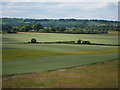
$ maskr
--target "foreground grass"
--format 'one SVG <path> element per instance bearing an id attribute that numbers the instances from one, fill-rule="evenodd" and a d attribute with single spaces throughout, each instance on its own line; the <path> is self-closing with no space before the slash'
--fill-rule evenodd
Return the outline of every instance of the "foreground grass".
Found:
<path id="1" fill-rule="evenodd" d="M 114 61 L 110 61 L 97 64 L 90 65 L 84 66 L 68 69 L 64 69 L 53 71 L 37 73 L 32 74 L 18 75 L 6 77 L 3 77 L 3 88 L 34 88 L 32 87 L 39 88 L 73 88 L 117 88 L 118 86 L 118 61 L 116 60 Z"/>

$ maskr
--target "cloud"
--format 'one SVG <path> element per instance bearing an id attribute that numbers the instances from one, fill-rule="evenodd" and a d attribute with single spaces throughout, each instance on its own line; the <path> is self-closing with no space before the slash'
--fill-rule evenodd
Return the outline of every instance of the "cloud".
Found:
<path id="1" fill-rule="evenodd" d="M 118 2 L 120 0 L 90 0 L 92 1 L 88 0 L 5 0 L 2 2 Z"/>
<path id="2" fill-rule="evenodd" d="M 94 9 L 103 8 L 107 8 L 105 7 L 109 6 L 109 3 L 105 2 L 97 2 L 93 3 L 92 2 L 88 3 L 81 3 L 83 4 L 78 3 L 80 4 L 76 3 L 75 7 L 81 9 L 89 10 Z M 73 4 L 73 6 L 74 6 L 74 5 Z"/>
<path id="3" fill-rule="evenodd" d="M 10 3 L 3 3 L 3 7 L 7 9 L 26 9 L 27 6 L 27 9 L 36 8 L 37 9 L 38 8 L 51 9 L 55 9 L 53 8 L 57 9 L 55 8 L 60 9 L 67 9 L 68 8 L 69 9 L 73 8 L 86 9 L 86 10 L 93 9 L 104 8 L 108 7 L 111 3 L 107 2 L 93 2 L 95 3 L 91 2 L 86 2 L 88 3 L 83 2 L 79 3 L 81 2 L 77 3 L 75 1 L 73 5 L 73 3 L 41 3 L 43 2 L 39 3 L 34 3 L 36 2 L 32 3 L 33 2 L 29 3 L 31 2 L 25 3 L 21 2 L 23 3 L 8 2 Z"/>
<path id="4" fill-rule="evenodd" d="M 20 3 L 16 2 L 3 2 L 2 7 L 3 5 L 3 17 L 14 17 L 31 18 L 89 18 L 87 19 L 95 18 L 112 19 L 116 19 L 117 11 L 117 5 L 115 3 L 107 2 L 73 2 L 75 3 L 71 2 L 38 2 L 40 3 L 36 2 L 18 2 Z"/>

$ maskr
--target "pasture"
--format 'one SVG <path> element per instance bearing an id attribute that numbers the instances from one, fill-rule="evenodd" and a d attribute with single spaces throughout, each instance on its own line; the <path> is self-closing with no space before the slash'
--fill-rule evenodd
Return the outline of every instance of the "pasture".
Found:
<path id="1" fill-rule="evenodd" d="M 69 69 L 62 69 L 54 71 L 47 71 L 40 73 L 27 74 L 21 75 L 16 75 L 7 77 L 3 77 L 3 88 L 118 88 L 118 61 L 116 60 L 112 61 L 104 62 L 101 63 L 83 66 L 73 68 Z"/>
<path id="2" fill-rule="evenodd" d="M 84 65 L 95 63 L 105 61 L 116 59 L 118 58 L 118 47 L 116 46 L 98 46 L 86 45 L 82 45 L 62 44 L 20 44 L 17 42 L 28 42 L 33 37 L 37 39 L 37 41 L 43 41 L 41 42 L 48 41 L 57 41 L 76 40 L 80 39 L 84 40 L 88 40 L 92 42 L 99 43 L 118 44 L 117 38 L 119 38 L 117 36 L 101 35 L 94 35 L 74 34 L 64 34 L 46 33 L 20 33 L 16 34 L 4 34 L 3 37 L 3 75 L 12 75 L 30 73 L 39 72 L 43 71 L 54 70 L 63 68 L 67 68 L 72 67 Z"/>
<path id="3" fill-rule="evenodd" d="M 96 34 L 91 35 L 87 34 L 65 34 L 47 33 L 19 33 L 15 34 L 3 34 L 3 76 L 13 75 L 31 73 L 35 73 L 45 71 L 50 71 L 60 69 L 69 68 L 86 65 L 101 62 L 118 59 L 118 46 L 109 46 L 87 45 L 83 45 L 63 44 L 18 44 L 21 42 L 26 42 L 30 41 L 33 37 L 37 39 L 37 41 L 47 42 L 54 41 L 68 41 L 73 40 L 77 41 L 78 39 L 87 40 L 91 42 L 97 43 L 108 44 L 118 44 L 118 36 L 116 35 L 109 35 L 105 34 L 101 35 L 101 34 L 96 35 Z"/>

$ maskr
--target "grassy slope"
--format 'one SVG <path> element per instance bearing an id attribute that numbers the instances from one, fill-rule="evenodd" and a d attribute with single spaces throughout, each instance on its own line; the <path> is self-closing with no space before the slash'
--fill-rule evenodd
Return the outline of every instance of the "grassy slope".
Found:
<path id="1" fill-rule="evenodd" d="M 65 55 L 51 56 L 39 57 L 41 56 L 34 58 L 25 58 L 21 60 L 11 60 L 3 61 L 3 75 L 19 74 L 30 73 L 43 71 L 50 70 L 58 69 L 63 68 L 67 68 L 77 66 L 83 65 L 90 64 L 98 62 L 101 62 L 110 60 L 117 59 L 118 55 L 117 53 L 108 53 L 106 54 L 89 54 L 91 55 L 87 54 L 71 54 Z"/>
<path id="2" fill-rule="evenodd" d="M 49 40 L 49 41 L 62 40 L 73 40 L 78 39 L 78 37 L 94 40 L 97 37 L 97 41 L 101 41 L 101 36 L 104 38 L 102 42 L 105 43 L 104 39 L 105 40 L 107 40 L 112 43 L 113 43 L 112 41 L 116 42 L 117 40 L 116 41 L 117 36 L 110 36 L 112 39 L 108 39 L 108 36 L 103 35 L 98 36 L 94 35 L 90 35 L 64 34 L 51 34 L 53 33 L 47 34 L 49 33 L 42 34 L 34 33 L 36 34 L 30 33 L 24 33 L 22 34 L 7 34 L 3 35 L 3 71 L 3 75 L 20 74 L 25 73 L 40 72 L 38 71 L 52 70 L 56 69 L 72 67 L 76 66 L 89 64 L 97 62 L 106 61 L 119 58 L 118 57 L 117 50 L 117 47 L 111 46 L 98 46 L 80 45 L 73 45 L 67 44 L 69 45 L 49 44 L 8 44 L 4 44 L 4 43 L 9 42 L 22 42 L 26 41 L 26 42 L 32 37 L 37 37 L 38 41 L 40 39 L 44 41 Z"/>
<path id="3" fill-rule="evenodd" d="M 111 61 L 97 64 L 84 66 L 68 69 L 63 69 L 55 71 L 47 72 L 38 73 L 32 74 L 18 75 L 7 77 L 3 77 L 3 88 L 21 88 L 26 87 L 31 88 L 29 87 L 42 88 L 47 88 L 45 87 L 54 88 L 117 88 L 118 86 L 118 62 L 116 59 L 115 61 Z"/>
<path id="4" fill-rule="evenodd" d="M 37 72 L 34 74 L 16 75 L 8 77 L 4 77 L 3 80 L 3 87 L 34 87 L 69 87 L 78 88 L 76 87 L 85 88 L 104 88 L 108 88 L 117 87 L 118 82 L 117 61 L 113 61 L 107 62 L 103 64 L 94 64 L 96 62 L 102 62 L 110 60 L 117 59 L 118 55 L 117 50 L 116 52 L 117 47 L 109 46 L 104 46 L 74 45 L 58 45 L 60 44 L 55 45 L 45 44 L 41 45 L 31 44 L 25 45 L 27 44 L 4 44 L 5 43 L 25 42 L 29 41 L 33 37 L 37 38 L 38 41 L 47 41 L 68 40 L 78 40 L 78 38 L 82 39 L 83 40 L 88 40 L 92 42 L 101 43 L 105 43 L 116 44 L 118 43 L 117 39 L 119 38 L 115 35 L 80 35 L 74 34 L 76 35 L 70 34 L 37 34 L 28 33 L 26 34 L 7 34 L 3 35 L 3 55 L 4 56 L 3 63 L 3 75 L 20 74 L 26 73 Z M 68 69 L 64 71 L 64 68 L 68 68 L 82 65 L 86 65 L 87 64 L 93 64 L 95 65 L 90 65 L 81 67 L 77 67 L 72 69 Z M 50 70 L 54 70 L 57 69 L 61 69 L 63 70 L 59 70 L 50 72 L 45 72 L 43 71 Z M 20 57 L 23 55 L 25 57 Z M 22 52 L 26 52 L 25 54 Z M 92 52 L 92 54 L 90 53 L 88 52 Z"/>

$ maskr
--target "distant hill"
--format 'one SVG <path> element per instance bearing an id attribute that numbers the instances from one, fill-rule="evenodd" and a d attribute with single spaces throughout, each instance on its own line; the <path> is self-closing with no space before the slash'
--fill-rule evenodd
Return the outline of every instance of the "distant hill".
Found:
<path id="1" fill-rule="evenodd" d="M 29 19 L 15 18 L 2 18 L 2 22 L 3 24 L 7 24 L 13 27 L 17 27 L 21 25 L 25 25 L 30 24 L 40 23 L 45 27 L 58 27 L 56 26 L 61 27 L 82 27 L 86 26 L 84 27 L 89 26 L 110 26 L 108 27 L 112 26 L 110 27 L 115 26 L 117 26 L 118 22 L 119 21 L 114 21 L 100 20 L 89 20 L 85 19 L 87 20 L 77 19 Z"/>

